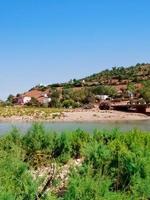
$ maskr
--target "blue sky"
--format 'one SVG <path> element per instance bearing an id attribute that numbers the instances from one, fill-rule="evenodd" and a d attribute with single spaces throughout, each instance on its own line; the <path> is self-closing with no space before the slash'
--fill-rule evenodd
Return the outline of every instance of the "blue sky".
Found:
<path id="1" fill-rule="evenodd" d="M 114 66 L 124 66 L 133 65 L 139 62 L 150 62 L 150 0 L 20 0 L 5 0 L 0 2 L 0 89 L 0 98 L 5 98 L 11 93 L 15 94 L 26 90 L 39 83 L 49 83 L 67 81 L 73 78 L 78 78 L 86 76 Z"/>

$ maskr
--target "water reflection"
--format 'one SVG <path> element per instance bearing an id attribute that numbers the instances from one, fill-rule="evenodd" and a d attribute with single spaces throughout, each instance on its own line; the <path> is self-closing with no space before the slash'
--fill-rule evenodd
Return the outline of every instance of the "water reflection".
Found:
<path id="1" fill-rule="evenodd" d="M 124 131 L 130 130 L 134 128 L 136 128 L 140 129 L 144 131 L 150 131 L 150 120 L 143 120 L 141 121 L 113 121 L 93 122 L 46 122 L 42 124 L 46 127 L 44 128 L 46 128 L 53 131 L 58 131 L 58 132 L 74 130 L 79 128 L 85 130 L 89 132 L 91 132 L 96 129 L 109 129 L 118 128 Z M 18 122 L 12 123 L 4 122 L 0 122 L 0 134 L 6 133 L 6 132 L 10 131 L 13 126 L 14 126 L 25 132 L 26 131 L 32 126 L 32 123 L 26 122 Z"/>

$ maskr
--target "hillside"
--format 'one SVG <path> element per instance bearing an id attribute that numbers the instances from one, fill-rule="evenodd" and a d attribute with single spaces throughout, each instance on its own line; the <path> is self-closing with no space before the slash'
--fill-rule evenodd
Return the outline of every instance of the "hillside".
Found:
<path id="1" fill-rule="evenodd" d="M 113 87 L 116 91 L 117 93 L 128 89 L 129 85 L 132 85 L 132 89 L 134 87 L 133 86 L 138 90 L 142 88 L 144 82 L 148 82 L 149 79 L 150 81 L 150 64 L 146 64 L 142 63 L 144 64 L 139 64 L 125 68 L 126 67 L 113 67 L 113 68 L 109 70 L 107 69 L 103 71 L 78 80 L 76 79 L 72 79 L 68 82 L 64 83 L 57 83 L 46 86 L 36 86 L 30 90 L 35 89 L 43 91 L 45 91 L 48 89 L 52 90 L 55 89 L 59 91 L 63 91 L 61 90 L 66 89 L 72 88 L 74 90 L 79 90 L 85 88 L 93 89 L 96 87 L 102 86 L 109 87 Z"/>
<path id="2" fill-rule="evenodd" d="M 18 94 L 15 98 L 11 98 L 12 102 L 19 104 L 24 104 L 29 103 L 29 105 L 40 105 L 46 104 L 52 107 L 79 107 L 84 105 L 95 101 L 93 97 L 96 95 L 108 95 L 114 98 L 119 97 L 123 97 L 123 98 L 128 96 L 129 92 L 133 93 L 135 97 L 142 96 L 148 103 L 150 100 L 150 70 L 150 64 L 146 64 L 138 64 L 135 66 L 131 66 L 126 68 L 124 67 L 114 67 L 110 70 L 107 69 L 101 72 L 78 80 L 74 79 L 68 82 L 64 83 L 57 83 L 45 86 L 41 85 L 38 85 L 30 89 L 29 91 L 22 94 Z M 32 99 L 32 103 L 30 103 Z"/>
<path id="3" fill-rule="evenodd" d="M 138 64 L 135 66 L 131 66 L 127 68 L 121 67 L 114 67 L 110 70 L 107 70 L 107 69 L 99 73 L 91 75 L 92 76 L 87 77 L 84 79 L 87 83 L 104 84 L 112 85 L 119 84 L 123 84 L 127 82 L 127 81 L 132 82 L 139 83 L 144 80 L 149 80 L 150 78 L 150 64 Z"/>
<path id="4" fill-rule="evenodd" d="M 103 71 L 78 80 L 74 79 L 66 83 L 58 83 L 47 86 L 48 87 L 64 87 L 68 86 L 73 87 L 92 86 L 101 85 L 118 85 L 127 84 L 131 82 L 136 83 L 141 83 L 141 82 L 146 80 L 150 80 L 150 64 L 146 64 L 145 63 L 141 64 L 138 64 L 134 66 L 126 67 L 128 68 L 122 67 L 113 67 L 113 68 L 109 70 L 107 69 Z M 39 89 L 43 87 L 41 86 L 39 86 Z"/>

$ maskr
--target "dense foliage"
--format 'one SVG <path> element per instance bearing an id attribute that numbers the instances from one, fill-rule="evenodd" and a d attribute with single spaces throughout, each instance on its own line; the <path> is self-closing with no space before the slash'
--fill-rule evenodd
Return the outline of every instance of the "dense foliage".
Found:
<path id="1" fill-rule="evenodd" d="M 141 94 L 147 103 L 150 103 L 150 80 L 146 80 L 148 81 L 144 81 L 143 86 L 143 87 L 140 92 L 141 92 Z"/>
<path id="2" fill-rule="evenodd" d="M 77 130 L 73 132 L 63 133 L 53 133 L 44 129 L 42 125 L 36 124 L 25 134 L 19 133 L 18 129 L 14 129 L 8 134 L 1 136 L 0 141 L 0 199 L 13 200 L 17 199 L 22 200 L 32 199 L 61 200 L 115 200 L 122 200 L 127 199 L 132 200 L 146 200 L 150 199 L 150 132 L 142 132 L 139 130 L 134 130 L 124 133 L 118 130 L 106 131 L 102 131 L 96 130 L 93 135 L 81 130 Z M 67 183 L 63 188 L 61 192 L 52 188 L 60 184 L 56 177 L 52 180 L 53 185 L 49 185 L 49 189 L 38 198 L 38 193 L 41 186 L 41 177 L 34 179 L 31 171 L 50 166 L 54 163 L 58 166 L 56 167 L 67 165 L 72 160 L 82 159 L 82 164 L 71 168 L 68 176 Z"/>
<path id="3" fill-rule="evenodd" d="M 140 63 L 142 64 L 138 63 L 137 62 L 136 66 L 132 66 L 128 67 L 127 68 L 122 66 L 123 67 L 113 67 L 112 69 L 108 70 L 108 69 L 96 74 L 94 74 L 84 79 L 87 81 L 90 81 L 94 82 L 99 81 L 97 82 L 101 81 L 108 82 L 108 80 L 113 79 L 118 79 L 118 81 L 126 80 L 130 80 L 132 82 L 139 82 L 143 80 L 148 80 L 150 77 L 150 64 Z"/>

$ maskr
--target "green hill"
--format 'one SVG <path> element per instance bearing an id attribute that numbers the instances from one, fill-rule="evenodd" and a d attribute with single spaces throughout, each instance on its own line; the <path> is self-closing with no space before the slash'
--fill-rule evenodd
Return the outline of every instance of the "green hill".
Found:
<path id="1" fill-rule="evenodd" d="M 81 79 L 71 79 L 70 81 L 63 83 L 59 83 L 51 84 L 47 86 L 43 86 L 39 85 L 31 89 L 31 90 L 37 88 L 35 89 L 45 90 L 49 88 L 57 88 L 61 87 L 66 88 L 81 87 L 88 86 L 107 85 L 112 85 L 127 84 L 131 82 L 136 83 L 141 83 L 144 81 L 150 80 L 150 64 L 149 64 L 141 63 L 143 64 L 138 64 L 134 66 L 127 67 L 113 67 L 113 68 L 109 70 L 107 69 L 103 71 L 89 76 Z"/>
<path id="2" fill-rule="evenodd" d="M 131 82 L 138 83 L 144 80 L 149 80 L 150 78 L 150 64 L 146 64 L 142 63 L 144 64 L 138 64 L 135 66 L 131 66 L 127 68 L 123 67 L 114 67 L 110 70 L 107 69 L 99 73 L 97 73 L 85 78 L 84 81 L 88 83 L 102 84 L 106 84 L 113 85 L 116 83 L 116 84 L 123 83 L 127 80 Z"/>
<path id="3" fill-rule="evenodd" d="M 109 70 L 107 69 L 103 71 L 81 79 L 73 79 L 68 82 L 64 83 L 58 83 L 47 85 L 48 86 L 39 85 L 29 90 L 32 97 L 38 100 L 37 97 L 37 93 L 39 93 L 41 98 L 45 92 L 52 99 L 50 107 L 79 107 L 84 105 L 95 101 L 94 99 L 95 95 L 108 95 L 114 98 L 123 97 L 127 97 L 129 91 L 133 93 L 135 97 L 142 97 L 148 102 L 150 102 L 150 64 L 142 64 L 138 64 L 135 66 L 131 66 L 126 68 L 124 67 L 114 67 Z M 17 96 L 28 96 L 29 92 L 25 93 Z"/>

